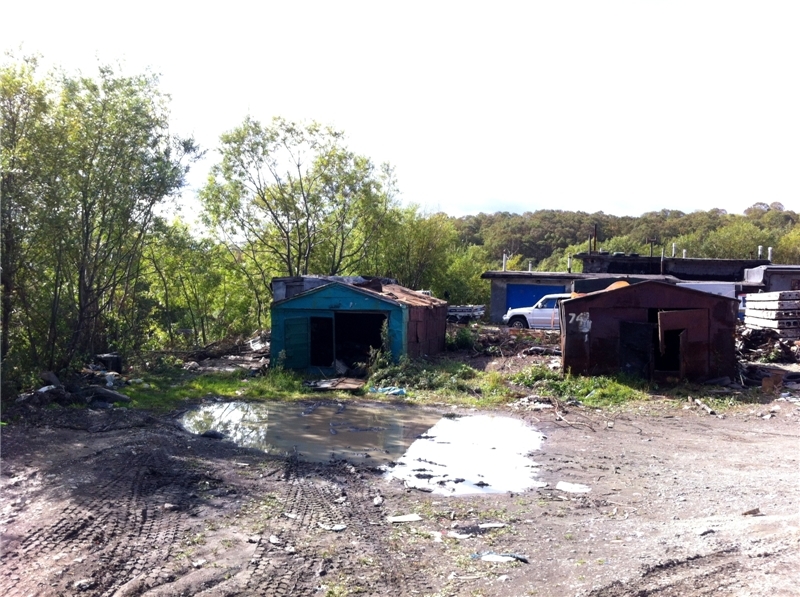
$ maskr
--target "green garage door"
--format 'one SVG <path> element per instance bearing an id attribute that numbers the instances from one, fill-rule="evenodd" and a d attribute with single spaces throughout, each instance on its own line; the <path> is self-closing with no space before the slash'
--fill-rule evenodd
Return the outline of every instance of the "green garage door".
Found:
<path id="1" fill-rule="evenodd" d="M 285 320 L 284 325 L 284 336 L 285 356 L 284 367 L 292 369 L 303 369 L 309 367 L 310 361 L 309 356 L 310 352 L 309 329 L 309 322 L 308 318 L 294 318 Z"/>

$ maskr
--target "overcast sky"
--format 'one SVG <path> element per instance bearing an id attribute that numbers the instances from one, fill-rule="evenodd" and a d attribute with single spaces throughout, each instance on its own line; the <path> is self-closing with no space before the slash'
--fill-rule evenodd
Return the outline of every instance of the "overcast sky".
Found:
<path id="1" fill-rule="evenodd" d="M 800 2 L 670 1 L 425 2 L 403 1 L 227 1 L 214 3 L 140 0 L 136 2 L 30 1 L 4 3 L 0 33 L 3 48 L 42 54 L 46 63 L 94 75 L 98 62 L 122 64 L 127 75 L 149 68 L 161 75 L 161 89 L 170 94 L 175 133 L 193 134 L 210 155 L 192 174 L 190 196 L 205 179 L 219 135 L 241 123 L 247 114 L 267 122 L 275 114 L 294 120 L 313 119 L 344 130 L 352 150 L 395 166 L 403 200 L 456 216 L 495 211 L 520 212 L 551 208 L 630 215 L 666 208 L 688 211 L 718 207 L 737 214 L 756 202 L 782 202 L 786 207 L 800 210 Z"/>

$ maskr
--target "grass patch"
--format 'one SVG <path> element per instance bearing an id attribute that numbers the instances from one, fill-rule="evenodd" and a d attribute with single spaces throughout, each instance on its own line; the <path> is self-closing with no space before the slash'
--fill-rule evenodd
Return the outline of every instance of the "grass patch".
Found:
<path id="1" fill-rule="evenodd" d="M 515 383 L 538 390 L 542 395 L 553 396 L 564 399 L 576 399 L 589 406 L 611 406 L 637 400 L 645 400 L 649 398 L 649 386 L 644 380 L 622 376 L 577 376 L 569 374 L 563 376 L 545 367 L 539 366 L 533 366 L 511 377 Z"/>
<path id="2" fill-rule="evenodd" d="M 414 401 L 420 403 L 445 401 L 449 403 L 482 407 L 486 407 L 506 402 L 511 395 L 504 376 L 496 372 L 481 372 L 463 363 L 447 359 L 443 359 L 433 362 L 403 358 L 397 363 L 382 363 L 377 367 L 372 367 L 368 387 L 380 387 L 393 386 L 400 387 L 413 394 Z"/>
<path id="3" fill-rule="evenodd" d="M 195 374 L 181 370 L 173 371 L 163 371 L 148 376 L 145 380 L 147 384 L 136 384 L 125 387 L 122 391 L 132 398 L 131 407 L 155 410 L 170 410 L 185 402 L 198 400 L 212 396 L 232 399 L 267 399 L 294 400 L 308 397 L 309 391 L 302 384 L 302 377 L 297 373 L 281 369 L 271 369 L 263 376 L 249 377 L 246 371 Z"/>

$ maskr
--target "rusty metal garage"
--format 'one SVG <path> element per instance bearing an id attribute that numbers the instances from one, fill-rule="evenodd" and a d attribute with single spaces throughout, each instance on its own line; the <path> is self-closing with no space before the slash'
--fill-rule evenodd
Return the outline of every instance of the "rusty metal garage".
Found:
<path id="1" fill-rule="evenodd" d="M 578 374 L 610 374 L 620 372 L 655 380 L 671 379 L 703 380 L 725 376 L 734 377 L 736 369 L 735 346 L 734 340 L 738 300 L 654 281 L 649 281 L 612 290 L 602 291 L 563 301 L 561 311 L 562 370 Z"/>

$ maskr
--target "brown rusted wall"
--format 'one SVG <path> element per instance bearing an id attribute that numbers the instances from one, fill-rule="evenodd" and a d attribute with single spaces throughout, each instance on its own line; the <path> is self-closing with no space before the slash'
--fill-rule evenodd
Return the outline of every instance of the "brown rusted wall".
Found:
<path id="1" fill-rule="evenodd" d="M 647 282 L 612 291 L 595 293 L 562 303 L 561 321 L 562 337 L 562 370 L 583 374 L 612 374 L 620 371 L 621 322 L 648 323 L 648 309 L 675 310 L 702 310 L 689 318 L 702 317 L 694 326 L 687 320 L 687 341 L 682 358 L 685 364 L 685 374 L 688 379 L 705 379 L 723 376 L 734 376 L 736 368 L 734 335 L 737 305 L 735 301 L 718 296 L 653 282 Z M 580 329 L 580 313 L 587 313 L 592 325 L 588 332 Z M 675 329 L 679 329 L 680 316 L 677 316 Z"/>
<path id="2" fill-rule="evenodd" d="M 447 305 L 431 307 L 409 307 L 408 338 L 407 348 L 409 357 L 413 358 L 434 355 L 444 351 L 446 330 Z"/>

